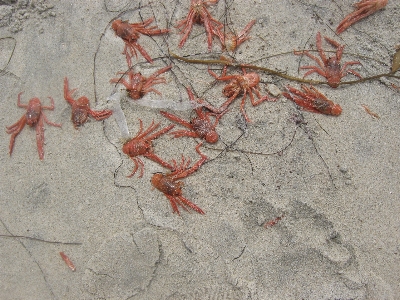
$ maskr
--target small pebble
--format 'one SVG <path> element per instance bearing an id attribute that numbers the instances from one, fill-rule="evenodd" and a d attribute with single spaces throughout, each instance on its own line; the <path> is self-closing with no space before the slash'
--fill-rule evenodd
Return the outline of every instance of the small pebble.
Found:
<path id="1" fill-rule="evenodd" d="M 281 95 L 282 93 L 282 91 L 274 84 L 267 84 L 266 88 L 268 92 L 272 95 L 276 97 L 277 96 Z"/>
<path id="2" fill-rule="evenodd" d="M 257 216 L 257 223 L 260 227 L 261 226 L 265 223 L 265 218 L 266 220 L 265 216 L 260 214 L 260 215 Z"/>

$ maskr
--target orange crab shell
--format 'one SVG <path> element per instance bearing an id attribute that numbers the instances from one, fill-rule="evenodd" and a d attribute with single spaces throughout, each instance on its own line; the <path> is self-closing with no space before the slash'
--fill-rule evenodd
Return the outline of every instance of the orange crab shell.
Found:
<path id="1" fill-rule="evenodd" d="M 214 128 L 210 124 L 210 123 L 200 118 L 195 118 L 191 121 L 191 125 L 193 126 L 194 131 L 198 133 L 200 137 L 205 139 L 208 143 L 215 143 L 218 141 L 219 137 Z"/>
<path id="2" fill-rule="evenodd" d="M 76 107 L 72 112 L 71 119 L 73 123 L 77 126 L 79 126 L 83 124 L 87 121 L 89 113 L 88 112 L 90 109 L 90 105 L 89 100 L 88 98 L 83 96 L 76 100 Z"/>
<path id="3" fill-rule="evenodd" d="M 115 32 L 117 36 L 118 36 L 124 40 L 128 41 L 136 41 L 140 37 L 137 31 L 130 25 L 128 21 L 123 21 L 119 19 L 112 21 L 112 28 Z"/>
<path id="4" fill-rule="evenodd" d="M 334 115 L 340 115 L 342 111 L 342 109 L 339 104 L 335 104 L 332 108 L 331 111 L 333 116 Z"/>
<path id="5" fill-rule="evenodd" d="M 240 87 L 238 85 L 236 81 L 235 81 L 228 83 L 223 89 L 222 94 L 223 92 L 223 95 L 229 98 L 233 96 L 235 93 L 240 91 Z"/>
<path id="6" fill-rule="evenodd" d="M 41 112 L 41 106 L 42 106 L 39 98 L 33 98 L 29 101 L 28 108 L 29 108 L 26 113 L 26 124 L 30 125 L 28 126 L 33 126 L 38 122 Z"/>
<path id="7" fill-rule="evenodd" d="M 230 52 L 234 51 L 238 46 L 238 37 L 232 33 L 227 33 L 225 37 L 225 42 L 223 46 L 225 46 L 226 50 Z"/>
<path id="8" fill-rule="evenodd" d="M 241 76 L 242 75 L 235 76 L 235 78 L 223 88 L 223 94 L 227 97 L 231 97 L 236 93 L 249 88 L 256 87 L 261 79 L 257 73 L 246 73 L 245 75 Z"/>
<path id="9" fill-rule="evenodd" d="M 314 107 L 320 112 L 327 115 L 337 116 L 341 114 L 342 113 L 342 109 L 340 105 L 339 104 L 335 104 L 331 101 L 327 102 L 327 100 L 315 99 L 314 102 Z"/>
<path id="10" fill-rule="evenodd" d="M 327 63 L 326 67 L 326 71 L 327 75 L 326 76 L 329 87 L 330 86 L 333 88 L 337 88 L 339 85 L 341 81 L 342 76 L 341 71 L 341 67 L 340 62 L 335 58 L 337 57 L 329 57 Z"/>
<path id="11" fill-rule="evenodd" d="M 129 141 L 124 144 L 122 149 L 124 153 L 128 155 L 129 157 L 133 157 L 143 155 L 151 151 L 152 151 L 152 147 L 151 142 L 150 142 L 146 140 L 136 140 L 134 139 Z"/>
<path id="12" fill-rule="evenodd" d="M 131 88 L 127 88 L 127 92 L 129 97 L 135 100 L 137 100 L 143 97 L 145 93 L 143 90 L 144 85 L 146 81 L 146 78 L 139 73 L 137 73 L 132 77 Z"/>
<path id="13" fill-rule="evenodd" d="M 182 195 L 182 190 L 181 190 L 184 185 L 183 181 L 174 182 L 172 178 L 169 176 L 162 173 L 157 173 L 152 176 L 151 181 L 152 185 L 156 188 L 162 192 L 167 195 L 174 196 L 178 196 Z"/>

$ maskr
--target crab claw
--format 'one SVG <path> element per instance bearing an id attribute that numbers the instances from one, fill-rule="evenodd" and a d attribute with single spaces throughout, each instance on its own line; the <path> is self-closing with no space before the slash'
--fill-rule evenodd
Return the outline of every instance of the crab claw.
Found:
<path id="1" fill-rule="evenodd" d="M 345 17 L 342 21 L 338 26 L 335 33 L 339 34 L 346 30 L 349 27 L 360 20 L 374 13 L 379 10 L 384 8 L 387 4 L 388 0 L 362 0 L 354 4 L 356 10 Z"/>

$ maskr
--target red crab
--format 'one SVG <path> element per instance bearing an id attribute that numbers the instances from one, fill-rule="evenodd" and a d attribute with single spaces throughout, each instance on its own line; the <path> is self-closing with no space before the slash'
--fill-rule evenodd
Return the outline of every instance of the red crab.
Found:
<path id="1" fill-rule="evenodd" d="M 149 63 L 153 63 L 153 61 L 147 52 L 137 42 L 141 33 L 149 36 L 158 35 L 164 34 L 169 32 L 169 29 L 160 29 L 156 26 L 147 27 L 154 21 L 154 18 L 150 18 L 141 23 L 131 23 L 117 19 L 112 22 L 112 27 L 116 34 L 118 36 L 123 39 L 125 43 L 125 47 L 123 52 L 126 56 L 127 61 L 129 66 L 131 66 L 131 58 L 134 54 L 137 59 L 137 54 L 136 50 L 138 50 L 142 55 Z"/>
<path id="2" fill-rule="evenodd" d="M 207 143 L 216 143 L 219 137 L 215 129 L 216 125 L 217 125 L 220 118 L 224 115 L 226 111 L 219 114 L 214 113 L 210 112 L 205 113 L 202 106 L 195 108 L 197 116 L 188 122 L 174 115 L 164 111 L 160 112 L 163 116 L 190 129 L 191 130 L 179 130 L 170 133 L 176 137 L 174 138 L 185 136 L 204 139 Z M 195 99 L 192 92 L 188 87 L 187 91 L 191 102 L 195 102 L 202 103 L 201 99 Z M 209 116 L 215 116 L 215 121 L 212 123 Z"/>
<path id="3" fill-rule="evenodd" d="M 18 107 L 26 108 L 26 113 L 14 124 L 10 126 L 6 127 L 6 132 L 11 135 L 10 143 L 9 148 L 9 154 L 11 155 L 13 150 L 14 142 L 16 137 L 22 130 L 26 124 L 32 127 L 36 126 L 36 136 L 38 152 L 40 160 L 43 160 L 44 156 L 44 122 L 52 126 L 61 127 L 61 124 L 54 123 L 49 121 L 42 111 L 43 109 L 50 110 L 54 110 L 54 99 L 51 97 L 48 98 L 52 101 L 50 106 L 42 106 L 39 98 L 33 98 L 29 100 L 28 104 L 21 104 L 21 95 L 23 92 L 18 93 L 18 99 L 17 103 Z"/>
<path id="4" fill-rule="evenodd" d="M 386 0 L 362 0 L 354 4 L 356 10 L 346 16 L 338 26 L 335 33 L 339 34 L 346 30 L 349 27 L 360 20 L 370 15 L 383 8 L 387 5 L 388 1 Z"/>
<path id="5" fill-rule="evenodd" d="M 342 57 L 344 46 L 333 40 L 327 37 L 324 37 L 327 42 L 337 49 L 335 56 L 327 58 L 322 48 L 322 44 L 321 35 L 319 31 L 316 36 L 316 43 L 317 47 L 321 60 L 315 56 L 311 54 L 307 50 L 303 51 L 294 51 L 294 55 L 305 55 L 317 62 L 319 66 L 304 66 L 300 69 L 310 69 L 304 74 L 303 78 L 315 72 L 322 76 L 326 78 L 328 85 L 334 88 L 338 87 L 342 78 L 346 76 L 349 72 L 350 73 L 360 78 L 362 78 L 359 73 L 351 69 L 346 68 L 351 65 L 361 64 L 360 62 L 356 61 L 345 62 L 342 68 L 340 62 Z"/>
<path id="6" fill-rule="evenodd" d="M 341 115 L 342 109 L 339 104 L 334 103 L 321 93 L 313 86 L 308 87 L 304 85 L 301 85 L 301 88 L 305 91 L 303 92 L 292 87 L 288 85 L 287 88 L 291 94 L 284 92 L 283 96 L 292 101 L 306 110 L 312 112 L 319 113 L 336 116 Z"/>
<path id="7" fill-rule="evenodd" d="M 156 78 L 158 76 L 172 68 L 172 66 L 167 66 L 157 71 L 148 77 L 143 76 L 140 72 L 138 73 L 134 73 L 133 69 L 130 69 L 127 74 L 128 74 L 128 81 L 120 78 L 115 78 L 110 80 L 111 83 L 121 83 L 125 86 L 128 93 L 129 97 L 135 100 L 142 98 L 145 94 L 149 92 L 153 92 L 159 95 L 162 94 L 151 86 L 162 83 L 166 83 L 166 79 L 162 77 Z M 124 74 L 120 72 L 119 74 Z"/>
<path id="8" fill-rule="evenodd" d="M 169 200 L 172 207 L 173 211 L 180 215 L 178 205 L 187 211 L 187 207 L 192 209 L 201 214 L 204 214 L 203 210 L 189 200 L 182 196 L 182 188 L 185 184 L 181 181 L 176 180 L 182 179 L 190 175 L 199 169 L 202 164 L 207 160 L 206 156 L 200 152 L 199 148 L 201 147 L 202 143 L 201 143 L 196 146 L 196 151 L 201 157 L 198 162 L 193 165 L 192 167 L 188 168 L 190 162 L 190 158 L 186 161 L 182 156 L 182 162 L 178 167 L 175 161 L 173 161 L 174 165 L 171 169 L 172 172 L 166 174 L 162 173 L 158 173 L 154 174 L 151 180 L 152 185 L 164 194 Z"/>
<path id="9" fill-rule="evenodd" d="M 181 29 L 181 33 L 183 33 L 183 36 L 179 44 L 180 49 L 184 45 L 193 27 L 193 23 L 204 24 L 207 36 L 208 49 L 211 50 L 213 33 L 219 28 L 223 27 L 222 23 L 212 17 L 206 7 L 212 4 L 216 4 L 219 0 L 210 0 L 206 1 L 202 0 L 191 0 L 190 10 L 186 18 L 178 22 L 176 26 L 177 28 Z"/>
<path id="10" fill-rule="evenodd" d="M 64 97 L 67 102 L 72 106 L 72 112 L 71 119 L 74 125 L 75 129 L 76 129 L 87 121 L 89 115 L 90 115 L 97 120 L 103 120 L 107 118 L 112 115 L 112 111 L 110 110 L 94 111 L 90 109 L 89 99 L 85 96 L 81 97 L 76 100 L 73 99 L 72 94 L 77 90 L 75 89 L 69 91 L 69 86 L 67 77 L 65 77 L 64 82 Z"/>
<path id="11" fill-rule="evenodd" d="M 232 31 L 224 32 L 220 29 L 222 28 L 216 28 L 214 34 L 218 36 L 221 42 L 222 47 L 223 51 L 225 49 L 229 52 L 235 51 L 239 45 L 250 38 L 249 36 L 249 32 L 254 24 L 256 23 L 256 20 L 251 20 L 245 27 L 241 32 L 237 35 L 231 32 Z"/>
<path id="12" fill-rule="evenodd" d="M 136 136 L 124 144 L 122 149 L 124 153 L 128 155 L 131 159 L 134 162 L 135 166 L 132 172 L 128 177 L 132 177 L 137 171 L 140 165 L 140 174 L 139 179 L 143 176 L 144 165 L 142 161 L 138 156 L 141 155 L 154 161 L 169 169 L 173 168 L 170 164 L 164 161 L 154 153 L 152 146 L 152 141 L 170 130 L 174 127 L 174 125 L 170 125 L 154 133 L 152 132 L 159 127 L 160 123 L 155 124 L 154 121 L 151 124 L 144 132 L 142 120 L 139 120 L 140 124 L 140 129 Z"/>
<path id="13" fill-rule="evenodd" d="M 256 106 L 265 101 L 276 101 L 276 98 L 271 98 L 267 95 L 262 97 L 261 96 L 258 85 L 260 80 L 259 74 L 253 72 L 249 73 L 246 72 L 245 68 L 242 68 L 243 75 L 236 74 L 234 75 L 226 75 L 227 68 L 225 66 L 221 76 L 217 76 L 214 72 L 208 69 L 210 75 L 212 75 L 215 79 L 223 81 L 231 81 L 223 88 L 223 94 L 229 99 L 220 107 L 220 111 L 225 111 L 229 105 L 233 102 L 240 93 L 244 93 L 243 94 L 241 105 L 241 111 L 247 122 L 251 122 L 246 113 L 244 109 L 247 94 L 249 94 L 252 105 Z M 259 100 L 254 99 L 253 93 L 255 93 Z"/>

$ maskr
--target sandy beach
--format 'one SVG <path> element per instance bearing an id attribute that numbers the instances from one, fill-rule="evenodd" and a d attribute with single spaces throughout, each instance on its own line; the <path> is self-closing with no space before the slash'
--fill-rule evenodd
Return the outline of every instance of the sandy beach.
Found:
<path id="1" fill-rule="evenodd" d="M 169 53 L 195 60 L 224 60 L 271 69 L 281 74 L 301 79 L 307 70 L 299 68 L 317 63 L 305 55 L 294 55 L 293 50 L 308 50 L 317 57 L 316 34 L 320 32 L 327 57 L 335 56 L 335 48 L 325 40 L 324 35 L 345 46 L 341 62 L 358 61 L 362 64 L 348 66 L 366 78 L 390 72 L 393 57 L 400 42 L 400 6 L 391 0 L 385 8 L 358 22 L 339 35 L 334 32 L 341 20 L 354 10 L 352 0 L 324 1 L 221 0 L 207 8 L 210 14 L 224 25 L 224 31 L 238 33 L 252 20 L 256 21 L 249 33 L 250 38 L 232 52 L 222 51 L 220 42 L 215 35 L 209 52 L 204 25 L 195 24 L 184 46 L 178 47 L 182 35 L 174 25 L 188 15 L 190 0 L 145 1 L 117 0 L 58 1 L 52 0 L 0 0 L 0 124 L 0 159 L 3 172 L 0 181 L 0 299 L 189 299 L 348 300 L 352 299 L 385 300 L 400 299 L 400 153 L 400 88 L 400 78 L 385 77 L 331 87 L 324 83 L 314 86 L 342 109 L 341 116 L 332 116 L 306 111 L 281 95 L 287 85 L 300 89 L 302 83 L 260 70 L 247 70 L 260 75 L 259 93 L 278 99 L 252 106 L 249 95 L 245 101 L 245 110 L 251 122 L 246 122 L 240 110 L 241 93 L 215 127 L 220 139 L 215 144 L 205 143 L 199 149 L 209 158 L 197 171 L 183 179 L 182 195 L 204 211 L 204 215 L 179 207 L 180 215 L 174 212 L 166 196 L 152 187 L 151 178 L 156 173 L 169 170 L 143 157 L 144 172 L 130 177 L 135 163 L 121 150 L 125 141 L 139 133 L 139 118 L 147 129 L 154 120 L 163 129 L 172 122 L 159 113 L 163 110 L 188 121 L 196 115 L 191 108 L 186 89 L 190 88 L 196 96 L 217 107 L 226 101 L 223 90 L 230 81 L 217 80 L 208 73 L 208 67 L 220 76 L 223 65 L 190 63 L 171 57 Z M 159 76 L 166 80 L 154 86 L 162 95 L 149 91 L 138 104 L 126 96 L 124 86 L 109 82 L 128 70 L 123 41 L 110 26 L 117 19 L 137 23 L 154 17 L 153 26 L 170 29 L 170 33 L 154 36 L 141 36 L 138 42 L 154 61 L 151 65 L 140 53 L 132 59 L 134 70 L 147 77 L 170 64 L 173 68 Z M 27 110 L 16 105 L 20 91 L 23 105 L 36 96 L 47 107 L 54 98 L 54 110 L 43 111 L 49 121 L 62 124 L 61 128 L 45 124 L 44 160 L 39 159 L 34 128 L 26 126 L 16 138 L 13 153 L 9 155 L 10 136 L 5 127 L 16 123 Z M 64 80 L 66 76 L 75 99 L 86 96 L 95 110 L 120 108 L 127 126 L 121 131 L 121 114 L 102 121 L 91 119 L 76 130 L 71 120 L 71 106 L 64 100 Z M 153 141 L 154 152 L 166 162 L 191 158 L 190 167 L 201 159 L 195 148 L 202 139 L 164 134 Z M 60 251 L 67 255 L 77 269 L 73 272 L 59 255 Z M 241 68 L 230 66 L 226 74 L 242 74 Z M 357 81 L 358 77 L 348 73 L 341 81 Z M 305 79 L 326 80 L 315 72 Z M 109 96 L 120 90 L 122 95 L 116 100 Z M 174 130 L 186 129 L 176 123 Z"/>

